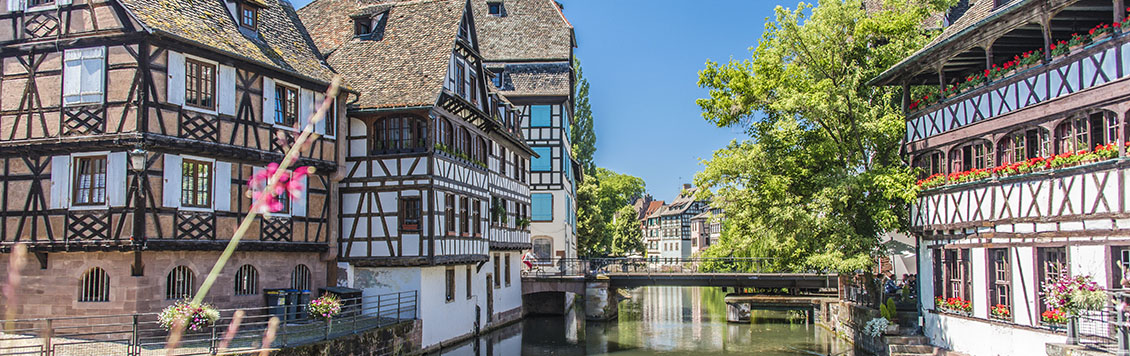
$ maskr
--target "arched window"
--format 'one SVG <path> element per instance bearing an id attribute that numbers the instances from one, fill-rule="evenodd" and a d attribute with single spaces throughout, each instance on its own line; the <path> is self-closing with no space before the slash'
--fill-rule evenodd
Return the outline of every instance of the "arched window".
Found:
<path id="1" fill-rule="evenodd" d="M 308 267 L 302 264 L 298 264 L 294 269 L 292 273 L 292 279 L 291 288 L 299 290 L 310 290 L 310 271 Z"/>
<path id="2" fill-rule="evenodd" d="M 925 153 L 916 155 L 913 166 L 919 169 L 919 178 L 923 179 L 934 174 L 943 173 L 943 168 L 942 153 L 938 151 L 931 151 Z"/>
<path id="3" fill-rule="evenodd" d="M 452 125 L 450 121 L 446 119 L 438 119 L 437 124 L 437 142 L 443 145 L 449 149 L 454 149 L 452 135 L 453 137 L 453 129 Z"/>
<path id="4" fill-rule="evenodd" d="M 180 299 L 192 297 L 194 285 L 194 274 L 190 268 L 183 265 L 181 265 L 174 268 L 168 275 L 166 281 L 166 300 Z"/>
<path id="5" fill-rule="evenodd" d="M 234 284 L 234 289 L 235 295 L 253 295 L 258 294 L 258 274 L 256 269 L 250 264 L 245 264 L 238 269 L 235 275 Z"/>
<path id="6" fill-rule="evenodd" d="M 460 132 L 461 132 L 460 147 L 460 152 L 470 157 L 474 154 L 472 150 L 472 139 L 471 134 L 469 129 L 461 127 Z"/>
<path id="7" fill-rule="evenodd" d="M 477 152 L 476 156 L 479 161 L 485 164 L 488 162 L 488 151 L 489 147 L 490 147 L 488 143 L 481 135 L 478 139 L 478 146 L 476 152 Z"/>
<path id="8" fill-rule="evenodd" d="M 80 279 L 78 302 L 109 302 L 110 280 L 106 271 L 98 267 L 93 267 L 85 272 Z"/>
<path id="9" fill-rule="evenodd" d="M 540 262 L 544 262 L 546 263 L 550 262 L 552 250 L 552 240 L 547 237 L 539 237 L 534 239 L 533 240 L 533 250 L 534 254 Z"/>
<path id="10" fill-rule="evenodd" d="M 1098 145 L 1104 145 L 1118 140 L 1117 118 L 1106 112 L 1097 112 L 1089 115 L 1067 119 L 1058 125 L 1055 130 L 1055 145 L 1056 153 L 1061 153 L 1092 149 Z"/>
<path id="11" fill-rule="evenodd" d="M 992 146 L 988 141 L 982 140 L 975 140 L 960 145 L 953 149 L 950 154 L 951 172 L 955 172 L 966 171 L 974 169 L 987 169 L 993 166 Z"/>
<path id="12" fill-rule="evenodd" d="M 427 122 L 417 117 L 393 117 L 380 119 L 374 122 L 373 139 L 373 153 L 423 152 L 426 148 Z"/>
<path id="13" fill-rule="evenodd" d="M 1048 132 L 1040 128 L 1029 128 L 1015 131 L 1007 135 L 998 142 L 998 163 L 1003 164 L 1020 162 L 1032 158 L 1046 155 L 1049 151 L 1048 145 L 1050 140 Z"/>

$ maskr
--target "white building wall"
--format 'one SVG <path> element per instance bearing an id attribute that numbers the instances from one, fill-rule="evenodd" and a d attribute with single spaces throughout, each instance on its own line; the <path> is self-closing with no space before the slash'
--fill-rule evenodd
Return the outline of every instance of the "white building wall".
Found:
<path id="1" fill-rule="evenodd" d="M 531 222 L 530 226 L 531 238 L 546 237 L 550 237 L 553 241 L 553 254 L 552 258 L 557 258 L 556 251 L 564 251 L 564 258 L 577 258 L 577 252 L 576 238 L 573 232 L 573 227 L 569 225 L 567 221 L 566 205 L 565 198 L 570 194 L 563 190 L 554 190 L 550 191 L 538 191 L 532 192 L 533 194 L 544 193 L 549 193 L 553 195 L 553 221 L 547 222 Z M 573 208 L 576 209 L 575 202 Z"/>
<path id="2" fill-rule="evenodd" d="M 1068 260 L 1070 264 L 1069 270 L 1072 275 L 1091 275 L 1097 283 L 1104 284 L 1108 279 L 1106 266 L 1108 248 L 1104 245 L 1073 245 L 1068 247 Z"/>
<path id="3" fill-rule="evenodd" d="M 467 265 L 455 265 L 455 297 L 453 301 L 446 301 L 446 266 L 378 268 L 354 267 L 347 270 L 353 288 L 361 289 L 366 298 L 384 294 L 417 290 L 417 316 L 422 322 L 421 346 L 425 348 L 472 333 L 474 329 L 476 318 L 476 305 L 485 285 L 485 277 L 472 276 L 472 298 L 466 298 L 466 273 Z"/>
<path id="4" fill-rule="evenodd" d="M 972 280 L 972 300 L 974 308 L 973 313 L 975 317 L 982 318 L 989 318 L 989 298 L 988 273 L 983 266 L 987 266 L 987 253 L 985 248 L 974 248 L 970 250 L 971 258 L 971 263 L 973 267 Z"/>
<path id="5" fill-rule="evenodd" d="M 1065 336 L 1033 329 L 1012 327 L 1002 324 L 937 314 L 928 311 L 925 315 L 925 334 L 934 345 L 975 356 L 983 355 L 988 356 L 1029 356 L 1046 354 L 1045 343 L 1063 343 L 1067 340 Z"/>
<path id="6" fill-rule="evenodd" d="M 511 282 L 509 286 L 503 281 L 500 288 L 494 293 L 495 301 L 494 305 L 495 309 L 495 313 L 502 313 L 522 307 L 522 299 L 521 258 L 523 251 L 509 251 L 507 252 L 501 252 L 503 259 L 510 259 L 510 268 Z M 505 274 L 505 262 L 499 269 Z"/>
<path id="7" fill-rule="evenodd" d="M 1014 284 L 1012 288 L 1014 305 L 1011 309 L 1014 322 L 1021 325 L 1032 326 L 1037 325 L 1039 320 L 1038 310 L 1035 297 L 1037 292 L 1036 275 L 1035 247 L 1011 247 L 1010 252 L 1012 260 L 1012 272 Z"/>

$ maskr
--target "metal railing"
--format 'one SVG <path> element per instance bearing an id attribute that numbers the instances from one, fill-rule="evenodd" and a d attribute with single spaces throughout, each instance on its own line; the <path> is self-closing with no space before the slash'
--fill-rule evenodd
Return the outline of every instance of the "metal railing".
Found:
<path id="1" fill-rule="evenodd" d="M 176 355 L 180 356 L 229 354 L 256 350 L 298 346 L 323 341 L 416 319 L 417 315 L 418 296 L 416 290 L 341 300 L 343 305 L 341 312 L 330 320 L 316 320 L 307 315 L 304 307 L 288 308 L 279 306 L 220 310 L 221 318 L 213 325 L 196 332 L 185 332 L 179 347 L 171 352 L 165 350 L 168 333 L 159 323 L 159 313 L 129 314 L 8 320 L 0 321 L 5 328 L 0 335 L 0 355 L 83 356 L 122 355 L 130 356 L 153 355 Z M 279 317 L 280 322 L 271 345 L 261 345 L 271 317 Z M 235 334 L 229 338 L 226 334 L 237 309 L 245 313 Z"/>
<path id="2" fill-rule="evenodd" d="M 787 273 L 796 271 L 784 271 L 777 268 L 774 263 L 775 258 L 557 258 L 553 259 L 532 261 L 533 268 L 523 270 L 523 276 L 547 277 L 552 276 L 592 276 L 602 274 L 629 273 L 697 273 L 701 274 L 716 273 Z M 813 273 L 823 273 L 816 271 L 807 271 Z"/>
<path id="3" fill-rule="evenodd" d="M 1109 296 L 1107 305 L 1099 310 L 1081 311 L 1080 315 L 1070 316 L 1066 327 L 1067 339 L 1068 344 L 1081 345 L 1122 356 L 1130 356 L 1130 310 L 1125 303 L 1130 303 L 1130 291 L 1124 290 L 1111 290 L 1106 292 Z"/>

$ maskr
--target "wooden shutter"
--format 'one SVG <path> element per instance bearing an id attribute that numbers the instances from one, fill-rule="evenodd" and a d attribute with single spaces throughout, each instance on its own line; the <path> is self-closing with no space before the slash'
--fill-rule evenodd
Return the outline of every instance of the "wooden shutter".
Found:
<path id="1" fill-rule="evenodd" d="M 71 158 L 66 154 L 61 156 L 53 156 L 51 162 L 50 208 L 55 209 L 64 209 L 69 207 L 71 198 L 70 191 L 71 178 L 70 171 Z"/>
<path id="2" fill-rule="evenodd" d="M 216 161 L 214 167 L 213 182 L 213 186 L 214 209 L 218 211 L 231 211 L 231 163 L 227 162 Z"/>
<path id="3" fill-rule="evenodd" d="M 306 216 L 307 212 L 307 195 L 309 191 L 309 187 L 307 185 L 309 180 L 308 177 L 303 177 L 301 181 L 303 187 L 307 187 L 298 198 L 291 199 L 291 216 Z"/>
<path id="4" fill-rule="evenodd" d="M 127 156 L 126 152 L 112 152 L 107 156 L 106 191 L 106 199 L 110 207 L 121 207 L 126 205 L 127 201 Z"/>
<path id="5" fill-rule="evenodd" d="M 63 78 L 63 90 L 64 102 L 66 103 L 68 98 L 76 98 L 81 95 L 82 85 L 82 71 L 81 50 L 75 49 L 64 51 Z"/>
<path id="6" fill-rule="evenodd" d="M 304 129 L 309 122 L 310 118 L 314 111 L 312 108 L 314 105 L 314 94 L 311 90 L 305 89 L 299 89 L 299 108 L 297 112 L 299 125 L 299 129 Z"/>
<path id="7" fill-rule="evenodd" d="M 167 102 L 176 105 L 184 105 L 185 101 L 185 58 L 183 54 L 177 52 L 169 51 L 168 54 Z"/>
<path id="8" fill-rule="evenodd" d="M 166 154 L 164 157 L 164 166 L 163 175 L 164 179 L 163 190 L 163 207 L 179 208 L 181 199 L 182 183 L 182 161 L 181 157 L 176 155 Z"/>
<path id="9" fill-rule="evenodd" d="M 532 220 L 537 221 L 553 221 L 553 195 L 549 193 L 537 193 L 531 195 L 532 215 Z"/>
<path id="10" fill-rule="evenodd" d="M 263 103 L 262 107 L 263 115 L 263 122 L 274 124 L 275 108 L 275 82 L 269 78 L 263 78 Z"/>
<path id="11" fill-rule="evenodd" d="M 316 112 L 321 106 L 325 99 L 325 95 L 322 93 L 315 93 L 314 97 L 314 101 L 312 107 L 312 113 Z M 314 132 L 321 135 L 324 135 L 326 131 L 326 118 L 324 117 L 316 123 L 314 128 Z M 325 114 L 330 114 L 330 111 Z"/>
<path id="12" fill-rule="evenodd" d="M 218 105 L 218 113 L 226 115 L 236 115 L 236 83 L 237 79 L 235 67 L 219 65 L 216 97 Z"/>

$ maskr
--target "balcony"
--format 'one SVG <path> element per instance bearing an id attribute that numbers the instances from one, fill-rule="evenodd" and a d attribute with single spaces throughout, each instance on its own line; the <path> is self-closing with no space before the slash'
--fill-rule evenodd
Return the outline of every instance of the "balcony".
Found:
<path id="1" fill-rule="evenodd" d="M 927 106 L 908 115 L 906 126 L 906 141 L 912 142 L 921 140 L 969 125 L 1002 116 L 1016 111 L 1061 98 L 1115 81 L 1130 75 L 1130 34 L 1117 33 L 1111 36 L 1094 42 L 1084 47 L 1074 49 L 1068 54 L 1036 66 L 1016 71 L 1009 75 Z"/>
<path id="2" fill-rule="evenodd" d="M 1060 169 L 1049 169 L 1005 177 L 994 177 L 966 183 L 949 185 L 923 191 L 911 209 L 911 224 L 914 230 L 933 233 L 926 236 L 965 235 L 978 235 L 991 238 L 1017 236 L 1021 234 L 1034 234 L 1038 237 L 1090 236 L 1102 237 L 1130 230 L 1130 199 L 1123 194 L 1130 176 L 1130 158 L 1114 158 Z"/>

